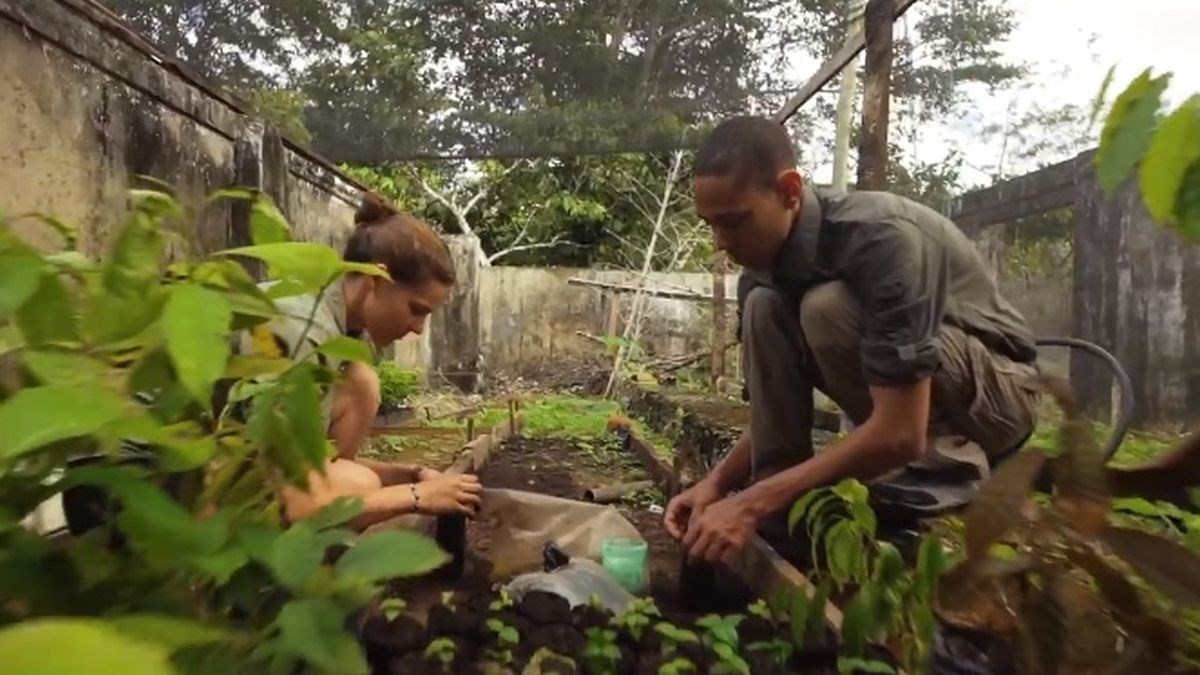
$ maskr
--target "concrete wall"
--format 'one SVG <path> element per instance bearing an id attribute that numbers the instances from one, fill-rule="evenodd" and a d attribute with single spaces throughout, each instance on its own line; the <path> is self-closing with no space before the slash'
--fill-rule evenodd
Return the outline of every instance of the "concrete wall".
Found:
<path id="1" fill-rule="evenodd" d="M 8 213 L 43 212 L 80 226 L 84 251 L 100 255 L 125 211 L 127 189 L 139 186 L 136 176 L 145 175 L 170 183 L 183 203 L 196 208 L 211 191 L 236 185 L 262 188 L 274 197 L 301 238 L 338 244 L 349 232 L 361 189 L 320 159 L 267 131 L 232 99 L 179 68 L 89 0 L 0 0 L 0 175 L 0 211 Z M 245 214 L 226 204 L 204 211 L 189 233 L 194 251 L 200 254 L 247 241 Z M 54 241 L 33 225 L 24 227 L 47 246 Z"/>
<path id="2" fill-rule="evenodd" d="M 632 306 L 633 295 L 607 292 L 598 288 L 568 284 L 566 280 L 573 277 L 613 284 L 635 285 L 639 276 L 633 272 L 561 268 L 557 269 L 494 267 L 483 270 L 481 305 L 482 341 L 488 372 L 512 374 L 537 361 L 572 354 L 596 354 L 604 349 L 595 342 L 577 333 L 599 336 L 622 334 Z M 711 332 L 711 303 L 667 298 L 647 298 L 640 343 L 649 355 L 677 355 L 708 348 Z M 704 273 L 651 273 L 646 286 L 710 294 L 712 285 L 712 276 Z M 731 274 L 726 280 L 727 293 L 732 297 L 737 279 Z M 727 311 L 731 318 L 733 308 L 731 304 Z M 613 302 L 619 303 L 614 312 Z"/>
<path id="3" fill-rule="evenodd" d="M 1076 334 L 1111 350 L 1130 375 L 1134 387 L 1135 415 L 1138 422 L 1195 422 L 1200 420 L 1200 343 L 1194 337 L 1200 334 L 1200 248 L 1181 239 L 1175 232 L 1156 225 L 1145 210 L 1134 184 L 1127 184 L 1111 199 L 1101 191 L 1092 174 L 1079 177 L 1080 203 L 1075 225 L 1076 253 L 1074 307 Z M 1072 376 L 1085 400 L 1101 409 L 1108 407 L 1110 380 L 1104 371 L 1081 358 L 1072 361 Z"/>

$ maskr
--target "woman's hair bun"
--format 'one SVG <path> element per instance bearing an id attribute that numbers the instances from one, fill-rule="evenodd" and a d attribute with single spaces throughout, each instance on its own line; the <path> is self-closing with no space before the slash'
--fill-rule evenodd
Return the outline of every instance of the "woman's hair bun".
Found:
<path id="1" fill-rule="evenodd" d="M 368 226 L 388 219 L 398 214 L 397 210 L 389 204 L 379 195 L 368 191 L 363 197 L 361 204 L 355 215 L 354 221 L 357 226 Z"/>

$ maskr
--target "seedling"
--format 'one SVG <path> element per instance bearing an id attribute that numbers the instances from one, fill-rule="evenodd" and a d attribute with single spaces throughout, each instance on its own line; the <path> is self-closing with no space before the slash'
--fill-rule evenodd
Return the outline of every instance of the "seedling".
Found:
<path id="1" fill-rule="evenodd" d="M 447 638 L 437 638 L 430 642 L 424 652 L 424 657 L 428 660 L 435 661 L 440 664 L 443 671 L 449 670 L 457 655 L 457 646 L 455 642 Z"/>
<path id="2" fill-rule="evenodd" d="M 584 659 L 590 671 L 604 673 L 615 673 L 622 654 L 616 643 L 617 633 L 611 629 L 595 628 L 589 628 L 586 632 L 587 643 L 584 652 Z"/>
<path id="3" fill-rule="evenodd" d="M 857 658 L 848 658 L 844 657 L 838 659 L 837 665 L 839 675 L 859 675 L 863 673 L 867 673 L 873 675 L 894 675 L 896 672 L 892 666 L 882 661 Z"/>
<path id="4" fill-rule="evenodd" d="M 501 646 L 507 648 L 515 647 L 519 643 L 520 635 L 516 629 L 497 618 L 489 618 L 486 622 L 486 626 L 494 635 Z"/>
<path id="5" fill-rule="evenodd" d="M 498 612 L 513 606 L 514 602 L 506 587 L 501 587 L 498 597 L 489 604 L 489 611 Z"/>
<path id="6" fill-rule="evenodd" d="M 452 611 L 456 608 L 455 595 L 453 591 L 444 591 L 440 597 L 440 601 L 443 606 Z"/>
<path id="7" fill-rule="evenodd" d="M 685 673 L 693 673 L 697 672 L 697 668 L 690 660 L 680 657 L 661 665 L 657 675 L 681 675 Z"/>
<path id="8" fill-rule="evenodd" d="M 711 648 L 717 644 L 725 644 L 733 648 L 738 646 L 738 637 L 737 626 L 745 617 L 737 614 L 723 617 L 714 614 L 702 617 L 695 622 L 698 627 L 705 629 L 704 643 Z"/>
<path id="9" fill-rule="evenodd" d="M 386 620 L 390 622 L 404 612 L 407 607 L 407 603 L 401 598 L 389 598 L 384 600 L 380 604 L 380 610 Z"/>
<path id="10" fill-rule="evenodd" d="M 760 599 L 747 607 L 747 612 L 749 615 L 756 616 L 773 623 L 775 618 L 772 610 L 764 600 Z"/>
<path id="11" fill-rule="evenodd" d="M 778 666 L 785 667 L 789 663 L 794 651 L 794 646 L 788 641 L 776 638 L 771 640 L 757 642 L 747 645 L 746 650 L 752 652 L 766 652 L 772 655 L 772 659 Z"/>
<path id="12" fill-rule="evenodd" d="M 674 655 L 677 651 L 680 644 L 688 643 L 691 644 L 699 644 L 699 639 L 695 632 L 685 629 L 678 628 L 672 624 L 665 622 L 661 622 L 655 625 L 655 631 L 663 638 L 661 654 L 665 657 L 669 657 Z"/>
<path id="13" fill-rule="evenodd" d="M 612 625 L 627 632 L 636 640 L 640 640 L 645 629 L 650 626 L 655 618 L 661 618 L 661 613 L 651 598 L 636 598 L 624 613 L 613 618 Z"/>
<path id="14" fill-rule="evenodd" d="M 713 667 L 710 672 L 716 675 L 750 675 L 749 665 L 741 656 L 737 654 L 734 646 L 724 642 L 716 642 L 710 647 L 719 660 Z"/>
<path id="15" fill-rule="evenodd" d="M 487 650 L 488 658 L 505 665 L 512 664 L 514 659 L 512 651 L 517 645 L 520 639 L 520 635 L 516 629 L 497 618 L 489 618 L 486 622 L 486 626 L 496 639 L 497 648 Z"/>

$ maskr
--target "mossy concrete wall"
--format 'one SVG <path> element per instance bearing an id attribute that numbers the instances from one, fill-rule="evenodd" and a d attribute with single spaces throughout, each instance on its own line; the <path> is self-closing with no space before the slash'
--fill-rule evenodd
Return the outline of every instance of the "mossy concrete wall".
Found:
<path id="1" fill-rule="evenodd" d="M 323 160 L 267 130 L 232 97 L 183 70 L 90 0 L 0 0 L 0 210 L 10 215 L 38 211 L 79 226 L 85 252 L 101 255 L 125 212 L 128 188 L 147 186 L 137 178 L 144 175 L 169 184 L 180 200 L 199 214 L 186 232 L 186 244 L 199 254 L 246 242 L 245 216 L 227 203 L 201 210 L 206 194 L 235 185 L 262 188 L 274 197 L 301 239 L 337 244 L 348 234 L 362 189 Z M 45 246 L 53 245 L 54 237 L 27 222 L 20 227 Z"/>

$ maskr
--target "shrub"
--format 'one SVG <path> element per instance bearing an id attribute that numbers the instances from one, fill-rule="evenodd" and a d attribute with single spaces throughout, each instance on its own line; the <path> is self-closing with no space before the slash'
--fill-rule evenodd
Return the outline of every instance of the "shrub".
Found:
<path id="1" fill-rule="evenodd" d="M 319 402 L 336 375 L 310 358 L 295 360 L 281 354 L 263 325 L 276 314 L 273 300 L 286 294 L 322 294 L 346 272 L 374 273 L 371 267 L 345 263 L 326 246 L 288 241 L 288 226 L 268 199 L 228 190 L 216 197 L 249 200 L 254 246 L 217 253 L 204 259 L 163 265 L 167 235 L 162 223 L 187 217 L 169 195 L 155 191 L 134 191 L 129 214 L 103 264 L 90 261 L 74 249 L 74 231 L 56 220 L 37 216 L 65 239 L 64 249 L 45 254 L 24 243 L 0 220 L 0 531 L 0 647 L 7 668 L 69 673 L 119 663 L 123 672 L 366 672 L 367 666 L 347 620 L 388 578 L 425 573 L 445 560 L 433 542 L 412 533 L 394 532 L 359 538 L 342 526 L 361 508 L 357 501 L 340 501 L 286 530 L 280 522 L 278 489 L 299 484 L 332 453 L 320 424 Z M 99 491 L 108 504 L 97 528 L 53 543 L 20 523 L 43 500 L 77 486 Z M 317 350 L 341 359 L 369 360 L 370 348 L 357 340 L 340 336 Z M 264 292 L 234 257 L 262 260 L 279 283 Z M 246 329 L 256 336 L 254 353 L 231 356 L 231 334 Z M 345 550 L 333 564 L 324 555 L 331 545 Z"/>
<path id="2" fill-rule="evenodd" d="M 420 391 L 421 385 L 421 374 L 414 370 L 404 369 L 391 362 L 385 361 L 377 366 L 377 372 L 380 380 L 381 396 L 381 407 L 386 410 L 397 407 L 405 403 L 414 395 Z"/>

